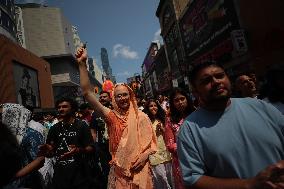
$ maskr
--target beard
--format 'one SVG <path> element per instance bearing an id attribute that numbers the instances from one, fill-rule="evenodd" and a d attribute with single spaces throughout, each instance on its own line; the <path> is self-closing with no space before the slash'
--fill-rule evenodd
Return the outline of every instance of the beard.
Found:
<path id="1" fill-rule="evenodd" d="M 209 99 L 212 101 L 221 101 L 229 99 L 231 95 L 231 92 L 230 91 L 226 89 L 222 94 L 218 94 L 214 93 L 209 95 L 208 98 Z"/>
<path id="2" fill-rule="evenodd" d="M 227 103 L 231 96 L 231 90 L 227 88 L 222 88 L 224 91 L 220 94 L 218 93 L 218 89 L 216 88 L 210 91 L 208 95 L 204 96 L 201 103 L 205 106 L 216 106 L 220 105 L 225 104 Z"/>

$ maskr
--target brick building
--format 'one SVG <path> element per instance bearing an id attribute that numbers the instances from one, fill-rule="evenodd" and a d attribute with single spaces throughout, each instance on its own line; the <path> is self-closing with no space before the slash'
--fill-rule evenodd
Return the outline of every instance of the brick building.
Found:
<path id="1" fill-rule="evenodd" d="M 29 105 L 40 108 L 50 108 L 54 106 L 52 85 L 51 82 L 51 75 L 49 63 L 30 52 L 21 47 L 6 37 L 0 34 L 0 84 L 0 104 L 9 102 L 14 103 L 19 103 Z M 28 80 L 26 89 L 31 88 L 23 93 L 19 92 L 23 89 L 25 77 Z"/>

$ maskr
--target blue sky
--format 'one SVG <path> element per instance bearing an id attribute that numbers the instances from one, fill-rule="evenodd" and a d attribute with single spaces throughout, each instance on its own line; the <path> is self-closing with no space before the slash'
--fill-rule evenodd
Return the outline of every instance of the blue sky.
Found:
<path id="1" fill-rule="evenodd" d="M 160 0 L 77 0 L 18 0 L 18 2 L 31 2 L 44 3 L 50 6 L 60 7 L 63 11 L 63 13 L 70 23 L 78 27 L 80 37 L 82 41 L 88 41 L 87 47 L 89 56 L 94 57 L 99 65 L 101 65 L 100 54 L 101 47 L 105 47 L 108 51 L 109 59 L 113 72 L 116 77 L 118 82 L 126 82 L 126 78 L 131 76 L 135 73 L 141 73 L 141 66 L 151 41 L 160 39 L 160 27 L 158 19 L 155 15 L 156 10 Z"/>

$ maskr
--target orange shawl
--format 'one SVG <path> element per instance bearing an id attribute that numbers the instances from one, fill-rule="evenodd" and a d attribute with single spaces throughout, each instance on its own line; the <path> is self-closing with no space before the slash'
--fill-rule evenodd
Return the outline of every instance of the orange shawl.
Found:
<path id="1" fill-rule="evenodd" d="M 107 119 L 110 142 L 110 150 L 112 155 L 112 159 L 111 164 L 115 166 L 116 172 L 119 171 L 119 174 L 116 174 L 116 177 L 123 176 L 121 177 L 129 178 L 135 186 L 136 186 L 140 189 L 152 188 L 152 181 L 149 164 L 149 159 L 143 169 L 138 172 L 132 172 L 130 169 L 132 165 L 138 158 L 140 154 L 145 153 L 151 154 L 155 152 L 157 147 L 157 142 L 155 134 L 152 128 L 151 123 L 147 115 L 140 111 L 138 111 L 134 94 L 132 90 L 125 84 L 121 84 L 128 88 L 130 96 L 130 105 L 127 116 L 122 116 L 119 112 L 121 111 L 118 107 L 114 99 L 114 95 L 113 94 L 112 99 L 114 110 L 110 112 Z M 118 85 L 113 88 L 115 89 Z"/>

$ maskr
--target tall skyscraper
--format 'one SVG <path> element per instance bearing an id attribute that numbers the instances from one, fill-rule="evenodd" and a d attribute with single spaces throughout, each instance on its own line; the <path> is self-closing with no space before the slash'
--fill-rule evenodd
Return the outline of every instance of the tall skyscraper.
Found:
<path id="1" fill-rule="evenodd" d="M 106 49 L 105 48 L 101 48 L 101 58 L 103 70 L 106 74 L 107 79 L 109 79 L 113 82 L 116 83 L 116 79 L 115 78 L 112 74 L 112 70 L 109 63 L 108 54 Z"/>
<path id="2" fill-rule="evenodd" d="M 111 71 L 112 71 L 109 64 L 108 54 L 106 49 L 105 48 L 101 48 L 101 58 L 103 69 L 105 72 L 108 78 L 111 74 L 112 75 Z"/>
<path id="3" fill-rule="evenodd" d="M 103 82 L 102 80 L 103 76 L 103 72 L 102 71 L 97 64 L 95 59 L 90 57 L 88 59 L 88 64 L 87 68 L 90 73 L 100 84 L 101 86 Z"/>

